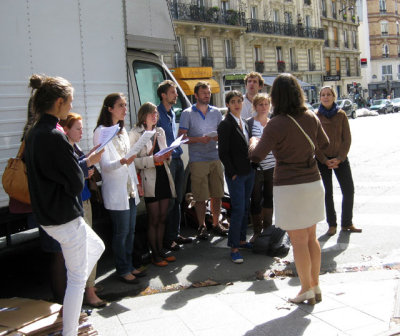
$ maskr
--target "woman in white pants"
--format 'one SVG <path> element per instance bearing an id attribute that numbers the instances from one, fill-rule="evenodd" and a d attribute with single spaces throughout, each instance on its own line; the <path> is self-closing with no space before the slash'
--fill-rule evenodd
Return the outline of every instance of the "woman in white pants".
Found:
<path id="1" fill-rule="evenodd" d="M 26 140 L 25 156 L 30 194 L 33 212 L 38 223 L 49 235 L 60 243 L 67 270 L 67 285 L 63 308 L 63 336 L 76 336 L 78 332 L 78 325 L 85 285 L 89 274 L 104 250 L 104 243 L 85 222 L 83 218 L 83 211 L 79 198 L 83 189 L 84 183 L 83 173 L 79 165 L 78 160 L 65 134 L 57 129 L 58 120 L 66 118 L 72 106 L 73 94 L 73 88 L 68 81 L 60 77 L 43 77 L 42 83 L 35 93 L 33 100 L 33 108 L 38 118 L 37 122 L 28 133 Z M 97 163 L 100 159 L 102 152 L 91 154 L 88 158 L 88 166 Z"/>

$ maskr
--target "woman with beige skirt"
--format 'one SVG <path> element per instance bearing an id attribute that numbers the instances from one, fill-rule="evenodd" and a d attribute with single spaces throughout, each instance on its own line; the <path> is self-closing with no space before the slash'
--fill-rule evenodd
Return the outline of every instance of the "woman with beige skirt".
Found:
<path id="1" fill-rule="evenodd" d="M 319 243 L 316 237 L 316 224 L 325 218 L 324 201 L 324 191 L 316 161 L 315 156 L 320 157 L 323 149 L 328 146 L 329 142 L 319 120 L 312 111 L 308 111 L 304 104 L 303 92 L 296 78 L 289 74 L 281 74 L 275 79 L 271 91 L 271 102 L 273 106 L 273 116 L 266 126 L 260 140 L 254 137 L 250 139 L 249 154 L 251 161 L 260 162 L 272 150 L 276 160 L 275 171 L 273 181 L 273 198 L 275 217 L 275 225 L 287 231 L 291 240 L 297 272 L 301 283 L 301 288 L 297 296 L 289 301 L 296 303 L 306 302 L 313 305 L 322 298 L 319 286 L 319 276 L 321 260 L 321 251 Z"/>

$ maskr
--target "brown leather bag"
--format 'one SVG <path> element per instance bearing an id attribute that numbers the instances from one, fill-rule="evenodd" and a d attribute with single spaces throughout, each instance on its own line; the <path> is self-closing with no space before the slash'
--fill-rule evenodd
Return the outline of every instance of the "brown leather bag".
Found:
<path id="1" fill-rule="evenodd" d="M 16 158 L 10 158 L 2 176 L 2 181 L 3 187 L 6 193 L 11 197 L 23 203 L 27 204 L 31 204 L 31 203 L 28 185 L 28 181 L 25 162 L 22 159 L 24 153 L 25 145 L 25 141 L 23 141 L 17 154 Z"/>

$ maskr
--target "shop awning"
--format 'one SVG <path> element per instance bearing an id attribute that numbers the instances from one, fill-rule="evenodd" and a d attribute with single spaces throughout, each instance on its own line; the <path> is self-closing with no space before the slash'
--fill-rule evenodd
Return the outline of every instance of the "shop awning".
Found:
<path id="1" fill-rule="evenodd" d="M 211 93 L 218 93 L 220 92 L 220 88 L 218 82 L 211 78 L 202 78 L 200 79 L 177 79 L 178 82 L 181 87 L 186 95 L 193 95 L 194 93 L 194 88 L 196 84 L 200 81 L 205 81 L 209 83 L 211 88 Z"/>
<path id="2" fill-rule="evenodd" d="M 263 76 L 264 82 L 265 85 L 272 86 L 273 83 L 276 77 L 274 76 Z M 314 86 L 308 83 L 302 81 L 298 79 L 297 80 L 302 88 L 305 89 L 310 89 L 314 88 Z"/>

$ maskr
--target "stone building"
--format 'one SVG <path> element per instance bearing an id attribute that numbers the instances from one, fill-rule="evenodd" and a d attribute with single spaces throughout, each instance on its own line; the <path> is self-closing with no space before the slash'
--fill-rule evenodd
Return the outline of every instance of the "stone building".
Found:
<path id="1" fill-rule="evenodd" d="M 224 93 L 232 89 L 238 89 L 244 92 L 243 78 L 247 72 L 256 71 L 261 72 L 267 85 L 264 90 L 268 91 L 275 77 L 281 72 L 290 72 L 297 76 L 307 95 L 309 101 L 315 100 L 319 88 L 322 84 L 324 70 L 323 55 L 324 33 L 321 27 L 321 9 L 318 1 L 314 0 L 169 0 L 170 10 L 175 26 L 176 33 L 181 52 L 163 58 L 169 68 L 174 68 L 178 80 L 188 95 L 192 94 L 191 88 L 198 79 L 206 78 L 211 74 L 205 67 L 212 67 L 212 79 L 213 105 L 223 106 Z M 179 68 L 190 68 L 183 72 Z M 187 77 L 182 79 L 182 72 Z"/>
<path id="2" fill-rule="evenodd" d="M 369 80 L 368 90 L 371 97 L 384 98 L 388 96 L 395 97 L 400 97 L 400 27 L 399 0 L 366 0 L 368 14 L 370 53 L 370 71 L 371 77 Z"/>
<path id="3" fill-rule="evenodd" d="M 335 87 L 339 97 L 349 97 L 354 98 L 355 93 L 362 90 L 360 83 L 361 79 L 360 59 L 360 55 L 358 39 L 358 30 L 359 22 L 357 14 L 356 0 L 320 0 L 321 10 L 321 24 L 324 31 L 324 46 L 323 50 L 324 56 L 324 66 L 325 72 L 323 78 L 323 85 L 330 85 Z"/>

